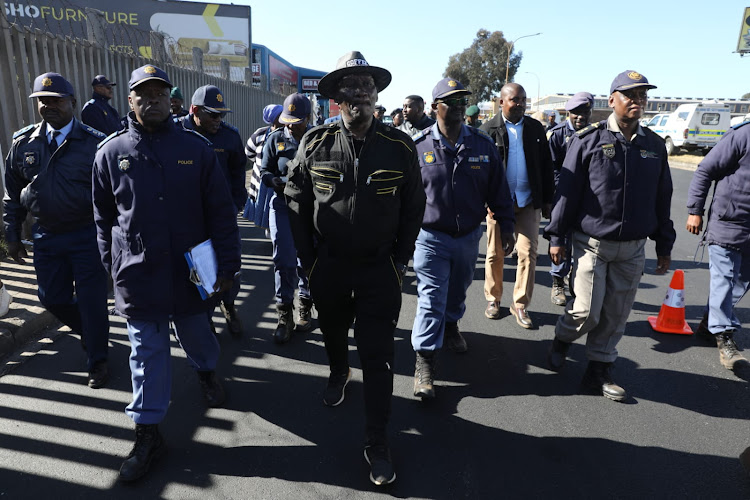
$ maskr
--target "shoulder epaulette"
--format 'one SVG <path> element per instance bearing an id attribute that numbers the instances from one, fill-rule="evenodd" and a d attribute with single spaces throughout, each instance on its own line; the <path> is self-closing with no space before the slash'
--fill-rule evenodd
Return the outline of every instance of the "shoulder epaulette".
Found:
<path id="1" fill-rule="evenodd" d="M 737 124 L 731 127 L 733 129 L 737 129 L 742 127 L 750 123 L 750 120 L 748 120 Z"/>
<path id="2" fill-rule="evenodd" d="M 583 137 L 587 135 L 597 129 L 601 126 L 603 122 L 598 122 L 589 125 L 578 131 L 577 131 L 575 135 L 579 137 Z"/>
<path id="3" fill-rule="evenodd" d="M 35 127 L 38 124 L 31 124 L 15 132 L 12 137 L 13 141 L 19 137 Z"/>
<path id="4" fill-rule="evenodd" d="M 420 131 L 412 136 L 411 137 L 414 142 L 426 136 L 430 133 L 430 127 L 427 128 Z"/>
<path id="5" fill-rule="evenodd" d="M 86 106 L 90 104 L 94 104 L 95 102 L 95 100 L 93 99 L 88 100 L 85 104 L 84 102 L 84 105 L 82 109 L 86 107 Z"/>
<path id="6" fill-rule="evenodd" d="M 228 129 L 239 133 L 239 130 L 235 127 L 232 125 L 222 121 L 221 124 L 221 126 Z"/>
<path id="7" fill-rule="evenodd" d="M 128 131 L 126 130 L 128 129 L 122 129 L 120 130 L 115 132 L 111 134 L 104 139 L 100 142 L 99 142 L 97 146 L 97 150 L 100 149 L 105 144 L 115 137 L 116 137 Z"/>
<path id="8" fill-rule="evenodd" d="M 207 138 L 198 132 L 194 130 L 185 128 L 181 128 L 182 131 L 192 134 L 198 137 L 204 141 L 207 145 L 212 145 L 212 142 Z"/>
<path id="9" fill-rule="evenodd" d="M 82 125 L 83 130 L 90 134 L 91 135 L 99 139 L 103 139 L 107 137 L 106 134 L 102 133 L 102 132 L 87 125 Z"/>
<path id="10" fill-rule="evenodd" d="M 173 116 L 173 122 L 176 124 L 180 124 L 181 120 L 181 117 L 175 116 Z"/>

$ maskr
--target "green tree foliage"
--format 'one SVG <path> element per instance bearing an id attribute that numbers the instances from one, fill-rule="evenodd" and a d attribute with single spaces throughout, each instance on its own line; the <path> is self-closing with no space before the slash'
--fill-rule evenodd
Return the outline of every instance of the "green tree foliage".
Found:
<path id="1" fill-rule="evenodd" d="M 742 95 L 742 99 L 750 99 L 750 92 L 748 93 L 746 93 Z"/>
<path id="2" fill-rule="evenodd" d="M 509 44 L 501 31 L 491 32 L 480 28 L 472 45 L 461 52 L 450 56 L 444 76 L 449 76 L 458 80 L 473 93 L 470 97 L 470 105 L 489 100 L 500 91 L 505 82 L 506 66 Z M 510 58 L 509 81 L 512 81 L 522 60 L 522 54 L 514 51 Z"/>

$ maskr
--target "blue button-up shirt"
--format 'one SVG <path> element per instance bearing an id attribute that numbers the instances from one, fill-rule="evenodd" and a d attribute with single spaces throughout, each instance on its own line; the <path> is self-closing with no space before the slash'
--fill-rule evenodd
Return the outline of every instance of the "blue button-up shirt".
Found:
<path id="1" fill-rule="evenodd" d="M 515 125 L 503 116 L 508 134 L 509 145 L 508 154 L 507 178 L 511 194 L 519 207 L 524 207 L 531 202 L 531 191 L 526 164 L 526 160 L 523 145 L 523 118 Z"/>

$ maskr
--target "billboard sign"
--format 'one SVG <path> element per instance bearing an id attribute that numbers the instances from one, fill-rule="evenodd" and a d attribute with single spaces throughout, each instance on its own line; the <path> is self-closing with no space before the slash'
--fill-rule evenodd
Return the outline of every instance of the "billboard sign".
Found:
<path id="1" fill-rule="evenodd" d="M 743 17 L 742 24 L 737 47 L 737 52 L 744 54 L 745 53 L 750 53 L 750 7 L 745 8 Z"/>

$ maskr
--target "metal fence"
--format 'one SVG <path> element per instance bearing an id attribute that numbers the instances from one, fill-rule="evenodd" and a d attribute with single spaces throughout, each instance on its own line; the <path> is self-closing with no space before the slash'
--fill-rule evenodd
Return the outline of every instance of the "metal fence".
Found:
<path id="1" fill-rule="evenodd" d="M 164 48 L 164 39 L 155 33 L 151 34 L 153 59 L 146 59 L 137 55 L 112 51 L 93 41 L 54 36 L 41 30 L 10 24 L 4 12 L 0 12 L 0 93 L 3 99 L 0 109 L 0 149 L 8 154 L 13 132 L 40 120 L 35 108 L 35 102 L 27 96 L 31 93 L 34 78 L 40 74 L 51 71 L 60 73 L 73 84 L 77 97 L 76 116 L 80 119 L 80 110 L 92 94 L 91 81 L 95 75 L 104 74 L 112 81 L 118 83 L 111 103 L 123 116 L 129 109 L 127 98 L 127 84 L 132 70 L 144 64 L 152 63 L 166 70 L 173 84 L 180 87 L 188 105 L 193 92 L 200 86 L 211 84 L 218 86 L 222 91 L 229 106 L 234 112 L 227 115 L 226 121 L 236 127 L 245 141 L 256 128 L 262 126 L 262 108 L 269 103 L 281 103 L 285 96 L 251 87 L 251 80 L 246 84 L 228 80 L 228 69 L 225 79 L 167 63 L 168 57 Z M 96 41 L 97 21 L 96 15 L 90 15 L 89 38 Z"/>

